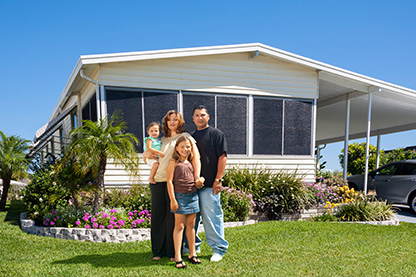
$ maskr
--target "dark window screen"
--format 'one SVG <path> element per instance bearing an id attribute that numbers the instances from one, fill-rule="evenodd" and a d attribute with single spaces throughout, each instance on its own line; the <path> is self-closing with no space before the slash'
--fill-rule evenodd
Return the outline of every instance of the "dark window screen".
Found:
<path id="1" fill-rule="evenodd" d="M 206 95 L 197 95 L 183 94 L 183 107 L 184 119 L 186 123 L 186 130 L 191 133 L 196 129 L 195 125 L 193 122 L 193 112 L 195 107 L 200 105 L 204 105 L 208 110 L 210 116 L 209 125 L 215 127 L 215 95 L 210 96 Z"/>
<path id="2" fill-rule="evenodd" d="M 283 100 L 267 99 L 263 98 L 254 98 L 254 103 L 253 142 L 253 154 L 263 154 L 282 155 L 282 128 L 283 106 Z"/>
<path id="3" fill-rule="evenodd" d="M 118 112 L 118 113 L 127 124 L 127 132 L 134 134 L 140 141 L 140 145 L 137 150 L 142 153 L 143 149 L 143 132 L 142 113 L 141 92 L 106 90 L 107 106 L 107 111 L 109 116 L 112 116 L 114 112 Z"/>
<path id="4" fill-rule="evenodd" d="M 228 151 L 229 154 L 246 154 L 247 144 L 247 98 L 245 97 L 233 97 L 217 96 L 217 128 L 223 131 L 227 139 Z"/>
<path id="5" fill-rule="evenodd" d="M 177 93 L 160 93 L 144 92 L 144 100 L 145 122 L 145 130 L 149 124 L 154 121 L 162 124 L 163 118 L 169 110 L 177 110 Z M 144 135 L 147 136 L 147 133 Z"/>
<path id="6" fill-rule="evenodd" d="M 285 100 L 284 123 L 284 155 L 311 155 L 311 135 L 312 103 L 310 102 L 305 102 L 294 100 Z"/>
<path id="7" fill-rule="evenodd" d="M 83 106 L 82 113 L 82 120 L 86 120 L 97 121 L 97 108 L 96 95 L 95 93 L 84 107 Z"/>

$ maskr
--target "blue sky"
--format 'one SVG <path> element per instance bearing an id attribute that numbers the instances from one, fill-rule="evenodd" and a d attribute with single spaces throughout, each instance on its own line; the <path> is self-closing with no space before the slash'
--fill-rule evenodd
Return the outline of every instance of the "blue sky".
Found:
<path id="1" fill-rule="evenodd" d="M 32 140 L 37 129 L 47 122 L 78 60 L 81 55 L 219 45 L 258 42 L 336 66 L 416 90 L 416 1 L 280 1 L 276 0 L 266 1 L 156 1 L 94 1 L 41 1 L 18 0 L 14 1 L 0 1 L 0 130 L 10 135 L 14 134 Z M 382 136 L 381 147 L 387 149 L 416 145 L 416 131 Z M 343 143 L 330 144 L 322 153 L 329 169 L 341 169 L 337 158 Z"/>

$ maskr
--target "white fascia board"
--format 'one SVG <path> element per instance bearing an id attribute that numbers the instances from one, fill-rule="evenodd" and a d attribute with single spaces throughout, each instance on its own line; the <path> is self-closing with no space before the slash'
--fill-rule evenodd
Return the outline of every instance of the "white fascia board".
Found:
<path id="1" fill-rule="evenodd" d="M 70 76 L 69 80 L 68 80 L 66 85 L 60 96 L 60 97 L 48 121 L 49 121 L 56 117 L 58 112 L 58 110 L 61 104 L 67 96 L 68 93 L 70 88 L 72 85 L 75 79 L 78 75 L 81 68 L 83 64 L 81 59 L 79 59 L 73 71 Z"/>
<path id="2" fill-rule="evenodd" d="M 135 61 L 155 59 L 175 58 L 182 57 L 198 56 L 222 54 L 226 54 L 246 52 L 257 51 L 261 44 L 257 43 L 251 43 L 249 44 L 230 45 L 220 46 L 203 47 L 191 48 L 185 48 L 165 50 L 148 51 L 136 52 L 118 53 L 98 55 L 91 55 L 81 56 L 82 64 L 92 64 L 103 63 L 120 62 Z"/>

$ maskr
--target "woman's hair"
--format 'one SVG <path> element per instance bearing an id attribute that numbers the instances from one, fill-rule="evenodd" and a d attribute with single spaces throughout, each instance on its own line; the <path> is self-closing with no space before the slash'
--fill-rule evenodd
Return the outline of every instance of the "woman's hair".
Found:
<path id="1" fill-rule="evenodd" d="M 175 149 L 173 153 L 172 158 L 176 163 L 178 162 L 181 156 L 180 155 L 177 151 L 176 148 L 180 143 L 184 141 L 188 141 L 189 142 L 191 146 L 191 150 L 190 154 L 187 159 L 188 159 L 188 161 L 192 162 L 193 158 L 193 146 L 192 142 L 189 137 L 184 136 L 182 136 L 178 138 L 175 145 Z"/>
<path id="2" fill-rule="evenodd" d="M 179 121 L 178 127 L 176 132 L 179 134 L 185 132 L 185 122 L 180 112 L 179 112 L 175 110 L 171 110 L 167 112 L 162 121 L 162 125 L 164 134 L 165 137 L 169 137 L 171 136 L 171 132 L 169 128 L 168 127 L 168 123 L 169 117 L 173 114 L 174 114 L 178 117 L 177 118 Z"/>
<path id="3" fill-rule="evenodd" d="M 148 132 L 150 128 L 154 126 L 158 126 L 160 132 L 161 130 L 161 125 L 157 122 L 152 122 L 148 125 L 147 130 Z"/>

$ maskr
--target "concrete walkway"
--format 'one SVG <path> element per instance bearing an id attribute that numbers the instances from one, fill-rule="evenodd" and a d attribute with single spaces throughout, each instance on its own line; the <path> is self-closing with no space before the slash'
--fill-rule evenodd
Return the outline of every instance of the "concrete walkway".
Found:
<path id="1" fill-rule="evenodd" d="M 412 213 L 409 207 L 404 205 L 393 205 L 393 207 L 398 209 L 397 212 L 396 218 L 401 222 L 416 223 L 416 215 Z"/>

